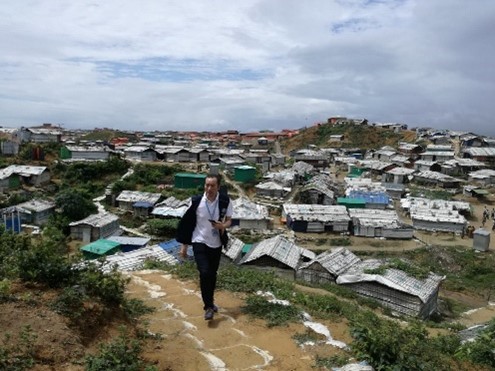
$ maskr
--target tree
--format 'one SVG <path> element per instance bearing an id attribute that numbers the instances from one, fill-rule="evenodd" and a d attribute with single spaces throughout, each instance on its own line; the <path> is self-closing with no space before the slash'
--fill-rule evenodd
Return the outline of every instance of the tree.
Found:
<path id="1" fill-rule="evenodd" d="M 75 221 L 80 220 L 92 214 L 97 212 L 97 207 L 87 195 L 85 192 L 76 188 L 77 189 L 67 189 L 62 191 L 57 195 L 55 199 L 56 205 L 61 211 L 62 215 L 66 217 L 71 221 Z"/>

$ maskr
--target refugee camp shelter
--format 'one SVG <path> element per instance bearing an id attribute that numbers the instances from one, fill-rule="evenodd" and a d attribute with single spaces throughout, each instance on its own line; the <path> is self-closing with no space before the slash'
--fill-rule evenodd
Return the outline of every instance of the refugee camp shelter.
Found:
<path id="1" fill-rule="evenodd" d="M 181 218 L 184 214 L 189 206 L 190 202 L 190 198 L 183 200 L 179 200 L 172 196 L 171 196 L 163 201 L 155 205 L 155 206 L 151 213 L 153 216 L 165 218 Z"/>
<path id="2" fill-rule="evenodd" d="M 100 269 L 104 272 L 109 272 L 115 268 L 120 271 L 129 271 L 141 269 L 144 263 L 149 260 L 161 262 L 164 262 L 170 265 L 175 265 L 178 263 L 178 259 L 166 251 L 158 245 L 154 245 L 150 246 L 147 246 L 140 249 L 127 252 L 120 252 L 106 257 L 105 261 L 98 264 L 101 264 Z"/>
<path id="3" fill-rule="evenodd" d="M 244 265 L 255 265 L 265 267 L 271 267 L 280 268 L 285 270 L 289 269 L 295 271 L 298 265 L 302 262 L 303 258 L 304 249 L 298 246 L 286 237 L 281 235 L 279 235 L 268 239 L 264 240 L 253 245 L 250 251 L 240 260 L 239 264 Z M 313 258 L 315 255 L 313 252 Z"/>
<path id="4" fill-rule="evenodd" d="M 123 190 L 116 199 L 118 203 L 119 208 L 124 210 L 135 211 L 142 208 L 148 209 L 152 209 L 161 197 L 161 193 L 155 193 L 135 191 Z"/>
<path id="5" fill-rule="evenodd" d="M 260 196 L 270 197 L 277 198 L 282 198 L 291 191 L 291 187 L 284 187 L 284 186 L 272 181 L 269 181 L 258 184 L 255 186 L 256 194 Z"/>
<path id="6" fill-rule="evenodd" d="M 104 239 L 99 239 L 95 241 L 81 247 L 80 249 L 85 259 L 95 259 L 114 254 L 120 250 L 120 243 Z"/>
<path id="7" fill-rule="evenodd" d="M 181 172 L 183 173 L 175 173 L 174 184 L 176 188 L 191 189 L 198 188 L 198 187 L 202 188 L 204 185 L 206 177 L 206 174 L 187 173 Z"/>
<path id="8" fill-rule="evenodd" d="M 120 251 L 127 252 L 142 248 L 146 246 L 150 242 L 151 238 L 147 237 L 140 237 L 120 236 L 108 236 L 106 240 L 119 243 L 120 245 Z"/>
<path id="9" fill-rule="evenodd" d="M 337 284 L 345 286 L 362 296 L 376 300 L 386 307 L 390 308 L 394 311 L 404 315 L 418 317 L 423 319 L 427 318 L 432 314 L 437 311 L 437 303 L 439 288 L 443 277 L 430 273 L 427 278 L 423 279 L 416 278 L 401 270 L 393 268 L 386 268 L 382 274 L 383 267 L 387 267 L 388 260 L 370 259 L 355 264 L 342 274 L 337 277 Z"/>
<path id="10" fill-rule="evenodd" d="M 333 205 L 287 204 L 283 204 L 283 211 L 282 216 L 286 218 L 286 223 L 289 228 L 297 232 L 348 232 L 350 219 L 345 206 Z"/>
<path id="11" fill-rule="evenodd" d="M 339 275 L 354 265 L 362 260 L 349 250 L 343 247 L 339 247 L 324 252 L 315 257 L 315 259 L 309 262 L 301 264 L 301 266 L 297 269 L 296 274 L 297 279 L 314 284 L 319 285 L 329 283 L 334 283 Z"/>
<path id="12" fill-rule="evenodd" d="M 232 200 L 233 205 L 232 226 L 237 226 L 244 229 L 263 230 L 267 230 L 272 219 L 270 218 L 268 210 L 266 206 L 255 203 L 245 197 L 242 197 Z"/>
<path id="13" fill-rule="evenodd" d="M 107 212 L 103 213 L 93 214 L 81 220 L 73 222 L 69 224 L 70 230 L 70 235 L 73 239 L 80 240 L 87 243 L 113 235 L 117 235 L 121 233 L 118 216 Z"/>
<path id="14" fill-rule="evenodd" d="M 332 179 L 327 175 L 323 174 L 319 174 L 310 179 L 301 189 L 299 192 L 300 203 L 315 204 L 331 205 L 335 204 L 335 195 L 333 190 L 331 187 L 332 183 Z"/>
<path id="15" fill-rule="evenodd" d="M 252 166 L 245 165 L 241 165 L 234 168 L 234 180 L 242 183 L 246 183 L 252 181 L 256 178 L 256 168 Z"/>
<path id="16" fill-rule="evenodd" d="M 467 215 L 470 211 L 469 203 L 460 201 L 433 200 L 429 199 L 412 197 L 401 199 L 401 206 L 411 218 L 414 228 L 422 230 L 449 232 L 457 233 L 461 234 L 467 225 L 467 220 L 461 213 Z"/>
<path id="17" fill-rule="evenodd" d="M 32 199 L 32 200 L 16 205 L 19 209 L 21 215 L 21 219 L 22 223 L 29 224 L 33 224 L 39 226 L 46 224 L 51 216 L 55 213 L 56 206 L 54 202 L 40 199 Z"/>
<path id="18" fill-rule="evenodd" d="M 229 241 L 227 245 L 227 247 L 223 252 L 225 256 L 235 263 L 239 263 L 239 261 L 250 249 L 244 253 L 244 249 L 245 250 L 247 245 L 241 240 L 232 235 L 229 236 Z"/>
<path id="19" fill-rule="evenodd" d="M 395 210 L 363 209 L 349 209 L 349 215 L 352 221 L 353 233 L 356 236 L 371 237 L 382 237 L 390 239 L 411 239 L 413 236 L 414 228 L 401 222 L 400 219 Z"/>

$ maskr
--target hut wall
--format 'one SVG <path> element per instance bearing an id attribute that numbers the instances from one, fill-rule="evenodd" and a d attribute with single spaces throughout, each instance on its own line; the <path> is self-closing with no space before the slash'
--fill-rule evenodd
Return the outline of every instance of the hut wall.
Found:
<path id="1" fill-rule="evenodd" d="M 316 221 L 311 221 L 307 223 L 307 227 L 305 232 L 310 232 L 310 233 L 314 232 L 315 233 L 324 232 L 325 230 L 324 224 L 322 222 Z"/>
<path id="2" fill-rule="evenodd" d="M 416 229 L 432 231 L 453 232 L 461 233 L 466 224 L 462 223 L 438 222 L 422 220 L 413 218 L 412 220 L 414 228 Z"/>
<path id="3" fill-rule="evenodd" d="M 384 237 L 388 239 L 411 239 L 413 238 L 414 230 L 413 228 L 409 228 L 389 229 L 384 229 L 386 228 L 382 229 L 382 237 Z"/>
<path id="4" fill-rule="evenodd" d="M 399 291 L 387 287 L 374 282 L 357 282 L 359 283 L 345 284 L 345 285 L 360 295 L 366 297 L 376 300 L 384 306 L 391 308 L 393 310 L 405 315 L 418 317 L 423 309 L 423 304 L 419 298 L 415 296 Z"/>
<path id="5" fill-rule="evenodd" d="M 238 224 L 240 228 L 247 229 L 261 230 L 268 229 L 268 224 L 267 220 L 257 220 L 239 219 L 239 224 Z"/>
<path id="6" fill-rule="evenodd" d="M 348 232 L 349 226 L 349 225 L 348 221 L 340 221 L 338 222 L 334 222 L 333 225 L 333 231 L 338 232 Z"/>

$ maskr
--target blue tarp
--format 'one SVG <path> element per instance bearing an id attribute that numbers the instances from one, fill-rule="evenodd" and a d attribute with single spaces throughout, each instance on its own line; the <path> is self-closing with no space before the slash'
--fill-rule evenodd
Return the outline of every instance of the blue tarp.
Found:
<path id="1" fill-rule="evenodd" d="M 390 199 L 389 195 L 383 192 L 371 192 L 355 191 L 351 191 L 348 197 L 349 198 L 351 198 L 364 199 L 367 204 L 383 204 L 387 205 L 390 203 Z"/>

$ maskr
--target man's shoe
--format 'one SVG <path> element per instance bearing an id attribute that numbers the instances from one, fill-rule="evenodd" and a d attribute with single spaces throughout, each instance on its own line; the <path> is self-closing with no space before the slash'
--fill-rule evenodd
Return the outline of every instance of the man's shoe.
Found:
<path id="1" fill-rule="evenodd" d="M 218 311 L 218 307 L 215 305 L 213 305 L 212 308 L 215 313 L 219 312 Z"/>
<path id="2" fill-rule="evenodd" d="M 208 308 L 205 310 L 204 319 L 207 320 L 212 320 L 214 316 L 214 309 L 212 308 Z"/>

